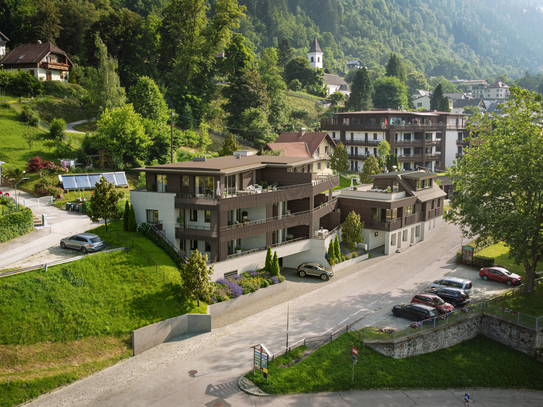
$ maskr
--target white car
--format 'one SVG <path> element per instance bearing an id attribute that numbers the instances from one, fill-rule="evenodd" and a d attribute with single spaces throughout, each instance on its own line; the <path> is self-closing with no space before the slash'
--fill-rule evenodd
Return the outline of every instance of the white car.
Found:
<path id="1" fill-rule="evenodd" d="M 472 282 L 469 280 L 463 279 L 456 277 L 445 277 L 435 281 L 431 283 L 431 288 L 452 288 L 461 289 L 469 295 L 472 287 Z"/>

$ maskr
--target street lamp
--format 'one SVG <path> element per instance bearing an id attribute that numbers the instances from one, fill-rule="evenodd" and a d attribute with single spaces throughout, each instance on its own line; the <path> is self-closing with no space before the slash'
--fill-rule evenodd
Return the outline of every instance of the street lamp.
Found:
<path id="1" fill-rule="evenodd" d="M 15 191 L 16 207 L 17 213 L 19 210 L 18 200 L 17 187 L 20 182 L 25 180 L 29 180 L 29 178 L 28 177 L 24 177 L 15 183 Z"/>
<path id="2" fill-rule="evenodd" d="M 170 144 L 171 150 L 171 162 L 172 164 L 174 160 L 173 157 L 173 139 L 174 117 L 176 114 L 172 109 L 171 114 L 171 146 Z"/>

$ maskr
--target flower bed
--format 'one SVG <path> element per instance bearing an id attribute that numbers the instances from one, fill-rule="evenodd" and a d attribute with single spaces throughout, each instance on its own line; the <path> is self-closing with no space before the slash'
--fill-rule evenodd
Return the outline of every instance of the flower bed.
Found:
<path id="1" fill-rule="evenodd" d="M 362 248 L 358 248 L 351 252 L 343 243 L 340 243 L 340 257 L 333 257 L 328 253 L 324 254 L 326 259 L 331 266 L 338 264 L 347 260 L 353 259 L 368 253 Z"/>
<path id="2" fill-rule="evenodd" d="M 285 281 L 285 277 L 281 276 L 276 277 L 264 270 L 259 270 L 244 272 L 243 274 L 230 276 L 218 279 L 215 283 L 215 291 L 211 299 L 211 304 L 224 301 L 241 296 L 241 295 L 251 293 L 261 288 L 264 288 Z"/>

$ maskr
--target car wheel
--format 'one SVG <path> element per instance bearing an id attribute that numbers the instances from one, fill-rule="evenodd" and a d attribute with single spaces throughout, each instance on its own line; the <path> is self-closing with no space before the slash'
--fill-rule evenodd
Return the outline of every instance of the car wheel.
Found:
<path id="1" fill-rule="evenodd" d="M 488 276 L 487 275 L 483 275 L 482 278 L 485 282 L 486 281 L 488 280 Z"/>
<path id="2" fill-rule="evenodd" d="M 506 283 L 508 286 L 512 286 L 512 281 L 511 280 L 507 280 Z"/>
<path id="3" fill-rule="evenodd" d="M 87 253 L 87 249 L 83 246 L 83 248 L 82 246 L 80 250 L 81 252 L 81 253 L 85 254 Z"/>
<path id="4" fill-rule="evenodd" d="M 66 249 L 66 245 L 63 241 L 62 243 L 61 241 L 60 246 L 62 249 Z"/>
<path id="5" fill-rule="evenodd" d="M 305 271 L 302 270 L 298 272 L 298 275 L 303 278 L 303 277 L 307 276 L 306 275 Z"/>
<path id="6" fill-rule="evenodd" d="M 320 280 L 326 281 L 330 280 L 329 279 L 328 275 L 324 274 L 321 274 L 320 278 L 322 279 Z"/>

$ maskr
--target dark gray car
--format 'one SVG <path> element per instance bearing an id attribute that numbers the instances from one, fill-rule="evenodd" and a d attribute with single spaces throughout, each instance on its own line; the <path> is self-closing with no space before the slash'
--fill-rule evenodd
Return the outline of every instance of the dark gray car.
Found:
<path id="1" fill-rule="evenodd" d="M 306 275 L 311 276 L 315 276 L 320 277 L 323 281 L 327 281 L 331 277 L 333 276 L 333 271 L 330 269 L 325 267 L 318 263 L 306 262 L 308 263 L 303 263 L 298 267 L 297 272 L 300 277 L 305 277 Z"/>
<path id="2" fill-rule="evenodd" d="M 105 242 L 98 235 L 90 233 L 82 233 L 69 237 L 61 239 L 60 244 L 61 248 L 69 248 L 81 251 L 83 253 L 84 253 L 102 250 L 105 246 Z"/>

